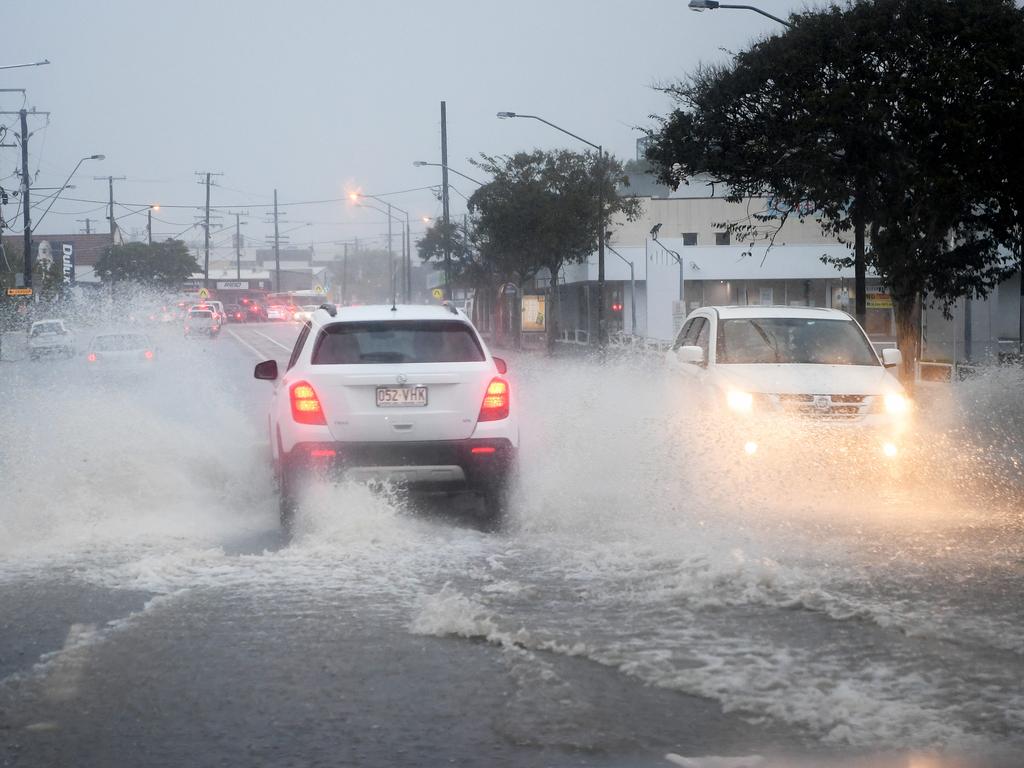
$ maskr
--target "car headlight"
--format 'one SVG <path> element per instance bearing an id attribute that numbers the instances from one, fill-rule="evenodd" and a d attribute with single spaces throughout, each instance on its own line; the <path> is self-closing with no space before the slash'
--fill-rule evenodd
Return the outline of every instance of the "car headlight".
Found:
<path id="1" fill-rule="evenodd" d="M 741 413 L 748 413 L 752 411 L 753 405 L 753 394 L 739 390 L 729 390 L 726 395 L 727 404 L 731 410 Z"/>
<path id="2" fill-rule="evenodd" d="M 900 393 L 889 393 L 884 396 L 885 411 L 891 415 L 904 415 L 910 410 L 910 403 L 907 397 Z"/>

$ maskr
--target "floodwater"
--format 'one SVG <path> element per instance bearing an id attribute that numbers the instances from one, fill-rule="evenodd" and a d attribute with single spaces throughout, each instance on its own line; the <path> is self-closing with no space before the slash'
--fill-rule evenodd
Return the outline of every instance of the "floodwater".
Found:
<path id="1" fill-rule="evenodd" d="M 274 676 L 338 658 L 324 638 L 367 660 L 362 673 L 382 684 L 396 675 L 411 690 L 434 685 L 438 664 L 464 701 L 496 695 L 500 711 L 456 760 L 471 766 L 493 742 L 526 751 L 491 756 L 496 764 L 530 764 L 530 749 L 547 764 L 667 764 L 709 755 L 766 755 L 782 763 L 896 754 L 900 765 L 927 758 L 1011 766 L 1024 751 L 1024 382 L 1018 369 L 919 393 L 917 467 L 905 473 L 804 462 L 799 452 L 743 467 L 708 425 L 687 416 L 687 392 L 657 360 L 613 359 L 605 363 L 510 355 L 513 396 L 523 428 L 522 483 L 506 531 L 486 534 L 473 525 L 471 501 L 447 498 L 419 500 L 351 485 L 313 487 L 304 498 L 293 539 L 281 536 L 265 441 L 265 406 L 271 385 L 250 378 L 258 354 L 286 358 L 296 325 L 231 326 L 216 340 L 185 341 L 173 330 L 153 330 L 160 351 L 152 376 L 95 380 L 84 360 L 0 363 L 0 476 L 0 602 L 22 612 L 2 637 L 33 650 L 0 668 L 0 740 L 10 764 L 56 754 L 97 766 L 116 737 L 74 727 L 82 699 L 113 685 L 144 721 L 161 686 L 175 686 L 178 694 L 204 699 L 203 657 L 274 638 L 278 661 L 264 665 L 248 693 L 220 704 L 238 720 L 218 740 L 244 731 L 262 694 L 308 696 L 310 719 L 331 718 L 340 699 L 321 696 L 317 674 L 289 688 Z M 287 752 L 293 759 L 331 753 L 330 737 L 322 733 Z M 47 629 L 27 617 L 59 607 L 66 622 Z M 381 705 L 346 699 L 351 717 Z M 446 743 L 420 744 L 423 765 Z M 401 728 L 437 730 L 409 714 Z M 429 667 L 414 661 L 426 649 L 440 649 Z M 241 753 L 227 750 L 222 764 L 246 764 Z M 475 671 L 471 680 L 459 675 L 460 657 Z M 364 762 L 390 763 L 370 750 Z M 486 651 L 493 665 L 471 660 Z M 395 649 L 383 660 L 376 644 Z"/>

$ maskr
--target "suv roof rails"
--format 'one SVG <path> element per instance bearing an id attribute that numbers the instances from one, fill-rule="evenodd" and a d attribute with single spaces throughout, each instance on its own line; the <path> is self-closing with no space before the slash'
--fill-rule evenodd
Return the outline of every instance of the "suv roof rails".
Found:
<path id="1" fill-rule="evenodd" d="M 332 317 L 336 317 L 337 313 L 337 308 L 335 304 L 331 303 L 322 303 L 319 308 L 324 310 Z"/>
<path id="2" fill-rule="evenodd" d="M 452 314 L 458 316 L 459 315 L 459 311 L 452 301 L 445 301 L 441 304 Z"/>

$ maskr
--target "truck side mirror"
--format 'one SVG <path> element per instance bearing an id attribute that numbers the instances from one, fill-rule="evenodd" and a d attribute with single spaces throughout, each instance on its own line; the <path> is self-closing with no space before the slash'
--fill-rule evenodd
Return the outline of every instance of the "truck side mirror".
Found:
<path id="1" fill-rule="evenodd" d="M 882 360 L 884 367 L 889 368 L 902 366 L 903 362 L 901 351 L 898 349 L 890 348 L 882 349 Z"/>

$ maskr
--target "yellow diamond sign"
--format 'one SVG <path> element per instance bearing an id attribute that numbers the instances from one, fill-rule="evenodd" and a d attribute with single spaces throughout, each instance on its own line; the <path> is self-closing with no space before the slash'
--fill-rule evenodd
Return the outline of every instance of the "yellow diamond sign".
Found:
<path id="1" fill-rule="evenodd" d="M 201 288 L 199 291 L 198 296 L 200 299 L 205 300 L 209 298 L 209 292 L 207 288 Z"/>

